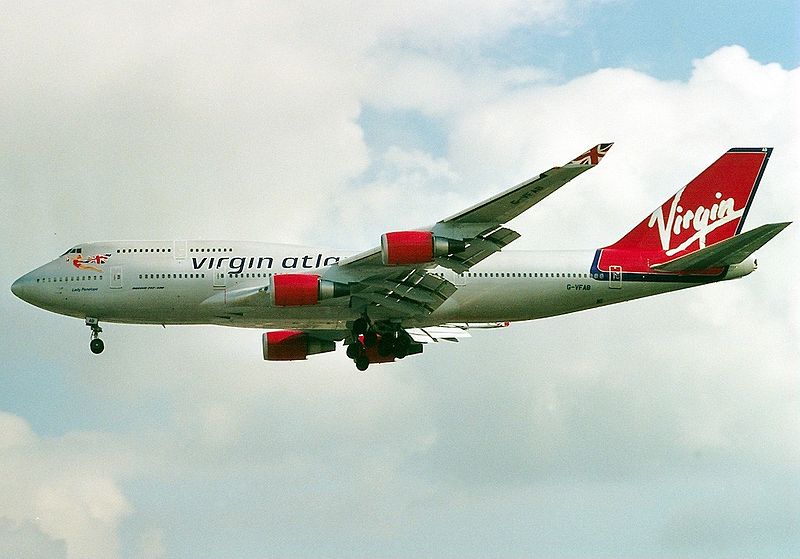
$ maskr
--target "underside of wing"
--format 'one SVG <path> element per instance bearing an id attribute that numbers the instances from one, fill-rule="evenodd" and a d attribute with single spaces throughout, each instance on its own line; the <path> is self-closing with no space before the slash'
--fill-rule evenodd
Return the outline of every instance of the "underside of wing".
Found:
<path id="1" fill-rule="evenodd" d="M 481 233 L 470 239 L 464 251 L 435 258 L 436 264 L 450 269 L 458 273 L 462 273 L 494 253 L 499 251 L 507 245 L 520 237 L 520 233 L 504 227 L 497 227 Z"/>
<path id="2" fill-rule="evenodd" d="M 371 306 L 370 315 L 375 319 L 395 317 L 409 318 L 414 317 L 423 317 L 429 315 L 456 291 L 456 286 L 451 282 L 424 269 L 401 269 L 388 276 L 378 275 L 362 279 L 351 297 L 351 306 L 360 307 Z"/>

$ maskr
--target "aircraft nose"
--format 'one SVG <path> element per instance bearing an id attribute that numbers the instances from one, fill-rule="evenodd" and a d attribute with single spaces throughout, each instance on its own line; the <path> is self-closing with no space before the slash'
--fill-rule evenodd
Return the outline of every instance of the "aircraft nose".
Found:
<path id="1" fill-rule="evenodd" d="M 21 279 L 23 278 L 18 278 L 20 279 L 15 280 L 12 285 L 11 288 L 12 293 L 18 297 L 20 297 L 21 287 Z"/>
<path id="2" fill-rule="evenodd" d="M 26 274 L 17 279 L 11 286 L 11 290 L 14 295 L 23 300 L 27 300 L 25 296 L 27 291 L 26 287 L 29 282 L 28 275 Z"/>

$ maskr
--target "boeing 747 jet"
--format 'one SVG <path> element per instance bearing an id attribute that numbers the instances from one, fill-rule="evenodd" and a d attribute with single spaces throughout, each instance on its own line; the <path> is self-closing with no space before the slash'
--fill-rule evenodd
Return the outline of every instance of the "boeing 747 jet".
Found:
<path id="1" fill-rule="evenodd" d="M 91 331 L 90 350 L 97 355 L 104 350 L 100 323 L 209 324 L 263 329 L 262 346 L 264 360 L 303 360 L 309 355 L 333 351 L 340 340 L 358 369 L 423 352 L 423 343 L 468 338 L 470 329 L 503 327 L 509 323 L 559 315 L 744 276 L 757 269 L 752 254 L 787 226 L 788 222 L 763 225 L 743 233 L 743 225 L 770 156 L 771 148 L 732 148 L 615 243 L 589 251 L 499 252 L 521 235 L 504 225 L 601 161 L 613 144 L 601 143 L 572 160 L 425 228 L 383 233 L 379 245 L 362 253 L 258 242 L 177 240 L 93 242 L 76 245 L 55 259 L 15 280 L 11 288 L 16 296 L 40 308 L 84 320 Z"/>

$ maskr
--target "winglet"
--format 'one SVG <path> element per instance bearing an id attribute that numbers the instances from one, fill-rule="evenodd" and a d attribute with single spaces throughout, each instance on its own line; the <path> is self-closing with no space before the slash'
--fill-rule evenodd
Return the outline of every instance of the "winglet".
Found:
<path id="1" fill-rule="evenodd" d="M 593 166 L 597 165 L 610 149 L 613 145 L 613 143 L 600 143 L 572 160 L 565 166 Z"/>

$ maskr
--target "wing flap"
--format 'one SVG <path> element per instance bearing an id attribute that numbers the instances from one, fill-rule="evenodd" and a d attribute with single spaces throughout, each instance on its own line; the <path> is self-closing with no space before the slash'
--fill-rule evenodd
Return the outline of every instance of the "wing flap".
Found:
<path id="1" fill-rule="evenodd" d="M 407 317 L 426 314 L 426 307 L 415 302 L 406 300 L 400 297 L 394 296 L 390 293 L 366 292 L 362 292 L 352 296 L 352 299 L 362 299 L 369 303 L 372 303 L 386 308 Z"/>
<path id="2" fill-rule="evenodd" d="M 487 235 L 480 235 L 468 241 L 468 245 L 465 251 L 460 253 L 437 258 L 435 263 L 459 273 L 466 271 L 479 262 L 499 251 L 510 243 L 520 237 L 520 234 L 508 228 L 501 227 L 492 231 Z"/>
<path id="3" fill-rule="evenodd" d="M 372 277 L 362 280 L 359 285 L 361 289 L 352 295 L 352 299 L 361 299 L 367 303 L 385 307 L 404 316 L 425 316 L 431 313 L 456 291 L 456 285 L 443 278 L 429 273 L 425 270 L 415 269 L 390 278 Z"/>

